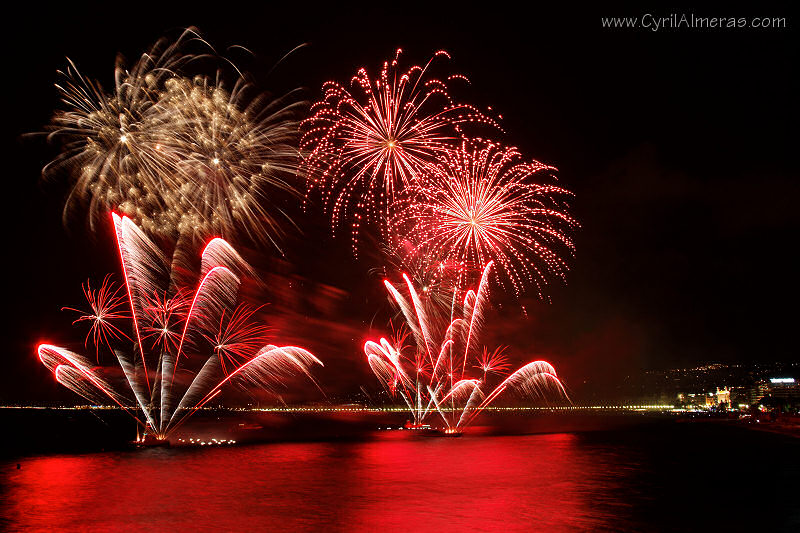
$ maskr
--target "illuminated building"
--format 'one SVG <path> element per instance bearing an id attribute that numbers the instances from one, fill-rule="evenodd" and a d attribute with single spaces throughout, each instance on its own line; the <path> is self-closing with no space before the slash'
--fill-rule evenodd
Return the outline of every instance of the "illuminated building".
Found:
<path id="1" fill-rule="evenodd" d="M 679 393 L 677 396 L 677 400 L 679 404 L 684 404 L 687 408 L 708 409 L 716 405 L 716 399 L 714 393 L 708 392 L 710 393 Z"/>
<path id="2" fill-rule="evenodd" d="M 758 362 L 735 364 L 724 364 L 720 363 L 706 364 L 691 368 L 682 368 L 646 371 L 640 376 L 633 376 L 627 380 L 625 393 L 630 396 L 655 400 L 663 396 L 665 400 L 676 399 L 680 403 L 685 403 L 688 399 L 688 393 L 699 394 L 704 391 L 729 390 L 729 405 L 750 404 L 767 393 L 771 385 L 770 378 L 779 377 L 800 379 L 800 361 L 789 362 L 783 361 L 765 363 Z M 716 403 L 722 403 L 725 398 L 717 398 Z M 679 392 L 684 395 L 682 399 L 678 397 Z M 705 405 L 705 398 L 700 405 Z"/>
<path id="3" fill-rule="evenodd" d="M 718 407 L 723 404 L 730 408 L 731 404 L 731 389 L 728 387 L 717 387 L 716 392 L 694 393 L 677 393 L 677 403 L 691 407 L 702 409 L 710 409 Z"/>
<path id="4" fill-rule="evenodd" d="M 782 377 L 778 378 L 770 378 L 767 390 L 767 394 L 773 397 L 795 402 L 800 401 L 800 384 L 795 378 L 789 377 Z"/>
<path id="5" fill-rule="evenodd" d="M 752 405 L 758 403 L 758 401 L 768 393 L 769 387 L 768 383 L 762 380 L 755 383 L 751 386 L 748 392 L 748 403 Z"/>
<path id="6" fill-rule="evenodd" d="M 716 392 L 716 400 L 717 406 L 724 403 L 730 406 L 731 404 L 731 392 L 729 388 L 725 387 L 721 388 L 717 387 Z"/>

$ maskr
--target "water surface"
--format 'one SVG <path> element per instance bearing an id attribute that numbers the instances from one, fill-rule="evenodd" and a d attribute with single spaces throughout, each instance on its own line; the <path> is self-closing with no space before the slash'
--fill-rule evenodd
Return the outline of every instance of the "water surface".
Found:
<path id="1" fill-rule="evenodd" d="M 429 531 L 478 530 L 503 531 L 597 531 L 688 531 L 714 529 L 768 531 L 800 531 L 798 441 L 787 437 L 715 425 L 675 423 L 624 430 L 534 435 L 467 435 L 459 439 L 418 437 L 405 432 L 377 432 L 360 440 L 255 444 L 222 448 L 147 449 L 83 454 L 34 456 L 2 463 L 0 510 L 7 528 L 26 530 L 218 531 L 223 530 Z"/>

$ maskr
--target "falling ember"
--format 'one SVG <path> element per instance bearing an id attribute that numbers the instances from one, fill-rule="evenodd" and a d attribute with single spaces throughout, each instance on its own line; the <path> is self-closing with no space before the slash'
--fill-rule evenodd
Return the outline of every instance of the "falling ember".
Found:
<path id="1" fill-rule="evenodd" d="M 552 365 L 544 361 L 534 361 L 509 374 L 510 366 L 501 350 L 476 354 L 484 309 L 488 302 L 488 278 L 492 265 L 490 261 L 483 270 L 477 290 L 467 290 L 462 299 L 452 298 L 453 307 L 443 314 L 425 295 L 418 292 L 408 277 L 404 278 L 408 297 L 388 281 L 384 283 L 392 299 L 402 313 L 410 335 L 396 335 L 390 339 L 370 340 L 365 343 L 364 350 L 370 368 L 387 391 L 395 397 L 400 397 L 409 409 L 415 426 L 420 427 L 431 414 L 439 413 L 449 432 L 456 432 L 465 427 L 501 394 L 515 392 L 529 398 L 546 399 L 550 398 L 567 399 L 567 394 Z M 487 388 L 490 374 L 506 376 L 501 383 L 493 388 Z M 481 371 L 480 376 L 472 376 L 468 372 L 473 365 Z M 409 338 L 414 340 L 410 347 L 405 340 Z"/>
<path id="2" fill-rule="evenodd" d="M 216 397 L 227 384 L 250 390 L 259 389 L 274 393 L 293 376 L 305 376 L 313 382 L 311 367 L 322 362 L 304 348 L 266 344 L 265 327 L 254 319 L 255 310 L 237 304 L 241 273 L 251 270 L 230 245 L 222 239 L 214 239 L 203 249 L 201 280 L 191 292 L 175 286 L 169 273 L 171 262 L 131 219 L 112 213 L 128 299 L 114 290 L 107 277 L 98 293 L 85 288 L 94 313 L 78 319 L 92 320 L 95 328 L 102 309 L 113 308 L 117 319 L 130 318 L 134 351 L 117 348 L 112 341 L 129 337 L 116 327 L 111 331 L 118 335 L 90 333 L 103 341 L 95 343 L 100 351 L 101 343 L 111 353 L 121 369 L 94 366 L 83 356 L 57 346 L 42 344 L 37 349 L 40 360 L 54 375 L 58 382 L 96 404 L 109 399 L 132 415 L 148 435 L 160 441 L 166 440 L 194 411 Z M 124 314 L 118 309 L 126 299 L 129 307 Z"/>
<path id="3" fill-rule="evenodd" d="M 290 96 L 272 100 L 257 94 L 238 71 L 231 89 L 224 87 L 219 74 L 214 79 L 204 76 L 187 77 L 182 74 L 196 59 L 214 57 L 208 44 L 200 56 L 184 52 L 190 43 L 204 43 L 195 29 L 189 28 L 174 44 L 162 39 L 129 68 L 118 58 L 112 91 L 106 92 L 99 83 L 84 77 L 71 61 L 57 87 L 65 108 L 56 113 L 49 128 L 49 139 L 61 141 L 62 152 L 42 170 L 45 176 L 69 175 L 71 189 L 64 211 L 65 220 L 70 213 L 87 208 L 90 228 L 103 223 L 110 209 L 118 209 L 151 235 L 199 238 L 212 232 L 227 236 L 244 233 L 258 241 L 276 243 L 287 220 L 282 210 L 274 207 L 278 193 L 299 196 L 289 180 L 295 177 L 300 155 L 297 148 L 299 103 Z"/>
<path id="4" fill-rule="evenodd" d="M 553 172 L 554 168 L 535 161 L 524 161 L 516 148 L 506 148 L 491 142 L 474 140 L 464 142 L 460 148 L 442 152 L 410 194 L 394 211 L 395 215 L 391 224 L 404 244 L 407 254 L 417 254 L 457 266 L 460 288 L 473 282 L 488 261 L 494 261 L 501 286 L 509 285 L 518 297 L 530 285 L 536 286 L 540 297 L 546 297 L 545 288 L 551 278 L 565 279 L 568 268 L 566 259 L 573 256 L 575 248 L 571 233 L 579 225 L 568 213 L 570 192 L 556 185 L 538 180 Z"/>
<path id="5" fill-rule="evenodd" d="M 399 65 L 400 49 L 394 59 L 384 64 L 376 80 L 363 67 L 352 79 L 349 88 L 331 80 L 323 85 L 323 98 L 311 107 L 311 116 L 302 122 L 301 148 L 307 154 L 301 166 L 310 190 L 318 189 L 321 193 L 323 204 L 330 212 L 334 230 L 349 220 L 355 251 L 362 225 L 376 222 L 382 232 L 388 231 L 386 216 L 388 207 L 402 190 L 416 182 L 419 174 L 443 149 L 460 138 L 462 127 L 468 123 L 485 124 L 499 129 L 498 125 L 475 107 L 454 101 L 449 92 L 449 82 L 467 79 L 460 75 L 450 75 L 445 81 L 429 76 L 429 70 L 436 59 L 449 56 L 445 51 L 438 51 L 424 67 L 415 65 L 403 71 Z"/>

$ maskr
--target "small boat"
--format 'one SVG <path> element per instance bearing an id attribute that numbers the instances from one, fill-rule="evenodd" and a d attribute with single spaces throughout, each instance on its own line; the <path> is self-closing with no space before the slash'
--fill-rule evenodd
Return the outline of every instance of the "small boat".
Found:
<path id="1" fill-rule="evenodd" d="M 433 430 L 434 428 L 428 424 L 423 424 L 421 423 L 417 424 L 407 421 L 402 428 L 406 430 L 423 431 Z"/>
<path id="2" fill-rule="evenodd" d="M 428 424 L 415 424 L 408 422 L 403 426 L 403 429 L 415 431 L 424 436 L 439 437 L 460 437 L 464 434 L 460 430 L 452 428 L 440 429 L 442 428 L 435 428 Z"/>
<path id="3" fill-rule="evenodd" d="M 450 428 L 446 429 L 431 428 L 431 429 L 421 434 L 426 436 L 433 437 L 450 437 L 455 438 L 463 436 L 463 432 L 459 430 Z"/>
<path id="4" fill-rule="evenodd" d="M 168 439 L 163 439 L 151 434 L 146 433 L 142 436 L 137 435 L 137 439 L 132 443 L 139 447 L 169 447 L 170 443 Z"/>

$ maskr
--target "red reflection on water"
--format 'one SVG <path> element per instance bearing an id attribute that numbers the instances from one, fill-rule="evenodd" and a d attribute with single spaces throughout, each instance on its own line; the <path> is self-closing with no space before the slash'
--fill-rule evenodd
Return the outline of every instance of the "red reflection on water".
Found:
<path id="1" fill-rule="evenodd" d="M 388 433 L 385 441 L 372 443 L 355 459 L 359 464 L 355 471 L 363 474 L 350 479 L 351 492 L 369 496 L 366 505 L 349 505 L 344 509 L 349 521 L 360 529 L 375 530 L 391 525 L 412 530 L 444 531 L 459 527 L 494 530 L 529 530 L 534 527 L 550 529 L 568 524 L 577 527 L 589 512 L 584 496 L 576 487 L 586 481 L 585 476 L 592 476 L 591 465 L 581 457 L 573 435 L 566 434 L 514 437 L 447 439 L 423 437 L 409 439 Z M 372 501 L 381 501 L 379 510 Z"/>
<path id="2" fill-rule="evenodd" d="M 358 531 L 393 530 L 436 531 L 457 529 L 524 530 L 532 529 L 591 528 L 609 518 L 595 514 L 590 503 L 602 491 L 609 489 L 603 459 L 579 446 L 576 437 L 568 434 L 515 437 L 466 437 L 453 439 L 413 436 L 403 432 L 383 432 L 376 440 L 365 442 L 280 444 L 209 449 L 155 449 L 87 455 L 42 457 L 23 460 L 20 471 L 5 465 L 3 514 L 21 528 L 56 530 L 205 530 L 299 530 L 316 529 Z"/>

